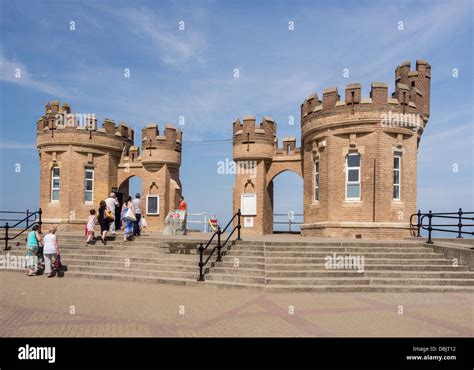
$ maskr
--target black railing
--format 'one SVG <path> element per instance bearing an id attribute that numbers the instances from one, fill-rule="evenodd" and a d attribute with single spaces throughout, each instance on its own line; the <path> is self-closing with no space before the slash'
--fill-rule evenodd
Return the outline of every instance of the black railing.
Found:
<path id="1" fill-rule="evenodd" d="M 410 226 L 417 229 L 417 237 L 421 237 L 421 230 L 428 230 L 428 239 L 427 243 L 432 244 L 432 232 L 435 231 L 450 233 L 456 233 L 458 234 L 456 238 L 463 238 L 463 235 L 474 235 L 474 231 L 466 231 L 466 228 L 474 227 L 474 224 L 464 223 L 462 221 L 474 221 L 474 212 L 463 212 L 460 207 L 458 212 L 438 213 L 433 213 L 431 210 L 427 213 L 422 213 L 419 209 L 417 213 L 410 216 Z M 456 223 L 439 223 L 441 224 L 434 223 L 436 219 L 449 220 L 455 220 Z M 415 224 L 413 221 L 415 215 L 417 219 Z M 458 230 L 448 229 L 445 227 L 455 228 Z"/>
<path id="2" fill-rule="evenodd" d="M 237 230 L 237 240 L 241 240 L 240 229 L 241 231 L 241 214 L 240 209 L 238 211 L 232 218 L 228 223 L 222 231 L 220 225 L 215 233 L 214 232 L 210 239 L 204 247 L 202 242 L 198 248 L 199 252 L 199 276 L 198 281 L 204 281 L 204 268 L 209 261 L 212 257 L 215 251 L 217 250 L 217 255 L 216 262 L 222 262 L 222 250 L 227 244 L 233 234 Z M 226 240 L 222 244 L 221 238 L 221 234 L 225 233 L 227 229 L 234 221 L 237 216 L 237 225 L 233 227 Z M 211 244 L 217 234 L 217 243 L 211 251 L 205 261 L 203 259 L 203 254 Z"/>
<path id="3" fill-rule="evenodd" d="M 26 215 L 26 217 L 22 219 L 2 218 L 1 217 L 0 222 L 4 222 L 6 224 L 0 225 L 0 229 L 4 229 L 4 235 L 0 236 L 0 240 L 5 240 L 5 245 L 4 250 L 10 250 L 8 241 L 16 238 L 31 228 L 35 225 L 39 225 L 41 228 L 42 221 L 41 217 L 42 213 L 41 207 L 38 211 L 32 212 L 28 210 L 26 212 L 0 211 L 0 215 Z M 15 229 L 16 234 L 12 236 L 10 234 L 10 229 Z M 11 225 L 9 222 L 17 222 Z M 23 226 L 18 227 L 23 224 Z"/>

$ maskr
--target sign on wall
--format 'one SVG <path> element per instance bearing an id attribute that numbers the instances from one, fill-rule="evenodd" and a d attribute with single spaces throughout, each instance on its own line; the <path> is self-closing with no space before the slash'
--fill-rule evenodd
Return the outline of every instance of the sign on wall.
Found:
<path id="1" fill-rule="evenodd" d="M 256 214 L 257 202 L 256 197 L 257 197 L 256 193 L 244 193 L 242 194 L 241 195 L 241 205 L 240 207 L 242 216 L 255 216 Z"/>
<path id="2" fill-rule="evenodd" d="M 146 200 L 146 211 L 147 215 L 159 215 L 160 201 L 160 197 L 157 195 L 147 195 Z"/>
<path id="3" fill-rule="evenodd" d="M 244 227 L 245 227 L 249 228 L 254 226 L 254 218 L 252 217 L 247 217 L 249 216 L 245 217 L 244 218 Z"/>

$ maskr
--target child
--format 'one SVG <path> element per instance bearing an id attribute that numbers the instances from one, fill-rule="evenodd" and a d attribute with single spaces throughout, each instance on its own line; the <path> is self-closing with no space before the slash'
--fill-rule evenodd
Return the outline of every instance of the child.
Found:
<path id="1" fill-rule="evenodd" d="M 86 228 L 87 232 L 87 237 L 86 244 L 90 244 L 93 242 L 94 238 L 94 233 L 95 225 L 97 221 L 96 213 L 95 209 L 90 209 L 90 214 L 87 220 Z"/>

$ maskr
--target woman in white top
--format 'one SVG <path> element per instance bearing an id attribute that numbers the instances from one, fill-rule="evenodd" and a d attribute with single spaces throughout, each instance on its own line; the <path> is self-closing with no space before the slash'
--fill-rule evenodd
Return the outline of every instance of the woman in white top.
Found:
<path id="1" fill-rule="evenodd" d="M 45 236 L 43 240 L 44 246 L 43 252 L 45 261 L 45 269 L 44 273 L 48 275 L 49 278 L 54 276 L 52 269 L 52 257 L 56 258 L 59 253 L 57 238 L 55 234 L 57 229 L 53 226 Z"/>

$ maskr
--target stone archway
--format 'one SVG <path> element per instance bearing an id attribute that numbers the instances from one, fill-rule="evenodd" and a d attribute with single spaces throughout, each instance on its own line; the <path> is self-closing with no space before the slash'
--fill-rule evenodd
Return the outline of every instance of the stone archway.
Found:
<path id="1" fill-rule="evenodd" d="M 277 226 L 279 222 L 286 222 L 288 219 L 288 212 L 292 211 L 298 214 L 303 214 L 303 200 L 302 196 L 303 190 L 303 176 L 301 175 L 300 166 L 281 164 L 270 169 L 267 175 L 267 191 L 270 202 L 270 206 L 268 218 L 271 220 L 271 228 L 273 233 L 290 231 L 289 228 L 283 227 L 278 228 Z M 282 177 L 286 177 L 287 174 L 300 181 L 298 185 L 290 194 L 297 194 L 301 195 L 301 203 L 299 206 L 293 205 L 291 208 L 288 204 L 286 207 L 281 204 L 282 199 L 277 197 L 278 191 L 276 190 L 279 186 L 275 180 Z M 295 232 L 294 228 L 291 231 Z M 301 217 L 299 219 L 301 222 Z"/>

